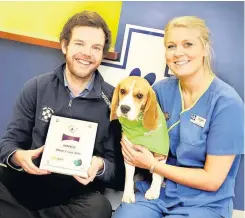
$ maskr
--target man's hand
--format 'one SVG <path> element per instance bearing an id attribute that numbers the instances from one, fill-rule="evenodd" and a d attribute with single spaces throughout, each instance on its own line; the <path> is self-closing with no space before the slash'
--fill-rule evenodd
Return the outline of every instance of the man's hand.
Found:
<path id="1" fill-rule="evenodd" d="M 103 170 L 104 164 L 102 158 L 101 158 L 94 156 L 92 158 L 91 164 L 87 172 L 88 174 L 88 178 L 84 178 L 77 176 L 73 176 L 77 181 L 84 185 L 86 185 L 91 182 L 93 181 L 97 174 L 100 170 Z"/>
<path id="2" fill-rule="evenodd" d="M 12 155 L 11 159 L 11 163 L 15 164 L 14 165 L 22 167 L 26 173 L 37 175 L 42 175 L 51 174 L 48 171 L 39 169 L 39 168 L 34 165 L 32 160 L 38 158 L 43 151 L 44 147 L 45 146 L 40 147 L 40 148 L 32 150 L 18 150 Z"/>

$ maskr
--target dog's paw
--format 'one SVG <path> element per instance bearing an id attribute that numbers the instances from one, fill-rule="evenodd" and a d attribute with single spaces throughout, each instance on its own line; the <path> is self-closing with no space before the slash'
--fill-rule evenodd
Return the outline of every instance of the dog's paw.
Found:
<path id="1" fill-rule="evenodd" d="M 151 200 L 159 198 L 160 194 L 160 189 L 159 191 L 153 188 L 151 188 L 147 190 L 145 194 L 145 198 L 149 200 Z"/>
<path id="2" fill-rule="evenodd" d="M 135 201 L 135 196 L 134 192 L 127 192 L 129 193 L 124 193 L 123 195 L 122 202 L 129 203 L 134 203 Z"/>

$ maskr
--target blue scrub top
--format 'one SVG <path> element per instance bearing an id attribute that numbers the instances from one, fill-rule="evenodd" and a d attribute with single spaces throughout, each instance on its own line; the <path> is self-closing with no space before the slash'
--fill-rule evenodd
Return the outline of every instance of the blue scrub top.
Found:
<path id="1" fill-rule="evenodd" d="M 200 98 L 188 109 L 184 109 L 182 95 L 179 82 L 174 76 L 156 83 L 153 87 L 156 93 L 161 109 L 169 114 L 169 119 L 167 122 L 170 140 L 170 151 L 167 163 L 175 166 L 197 168 L 204 168 L 206 155 L 230 155 L 235 154 L 237 155 L 229 172 L 222 186 L 215 192 L 210 192 L 197 189 L 178 184 L 170 180 L 166 180 L 166 188 L 162 188 L 160 198 L 156 200 L 164 213 L 171 214 L 171 210 L 176 207 L 207 207 L 223 217 L 231 217 L 233 206 L 232 198 L 234 194 L 235 178 L 237 174 L 241 155 L 239 154 L 244 154 L 244 104 L 239 96 L 233 88 L 215 76 L 208 88 Z M 145 193 L 149 186 L 144 182 L 139 182 L 137 186 L 140 192 Z"/>

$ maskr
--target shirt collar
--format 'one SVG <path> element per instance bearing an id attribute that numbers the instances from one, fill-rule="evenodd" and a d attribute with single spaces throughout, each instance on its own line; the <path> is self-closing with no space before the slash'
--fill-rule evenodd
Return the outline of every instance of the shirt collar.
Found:
<path id="1" fill-rule="evenodd" d="M 94 72 L 90 80 L 85 88 L 79 95 L 79 96 L 83 96 L 84 92 L 85 91 L 86 91 L 90 92 L 92 89 L 94 85 L 95 75 L 95 74 Z M 64 84 L 67 89 L 71 92 L 71 88 L 70 90 L 69 86 L 66 76 L 65 71 L 66 73 L 66 68 L 64 68 L 64 73 L 63 71 L 64 79 Z"/>

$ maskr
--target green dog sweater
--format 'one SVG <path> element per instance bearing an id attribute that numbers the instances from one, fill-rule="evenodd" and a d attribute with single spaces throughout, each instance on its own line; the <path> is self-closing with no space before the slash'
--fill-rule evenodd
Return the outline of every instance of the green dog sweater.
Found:
<path id="1" fill-rule="evenodd" d="M 132 121 L 127 119 L 128 118 L 120 117 L 119 119 L 119 123 L 120 121 L 122 127 L 123 133 L 127 138 L 128 140 L 134 144 L 141 145 L 147 148 L 152 152 L 163 155 L 168 155 L 169 149 L 169 139 L 167 127 L 165 118 L 163 113 L 161 110 L 160 106 L 158 104 L 158 108 L 159 116 L 157 129 L 149 131 L 148 129 L 144 128 L 142 121 L 143 116 L 142 112 L 139 116 L 137 120 Z"/>

